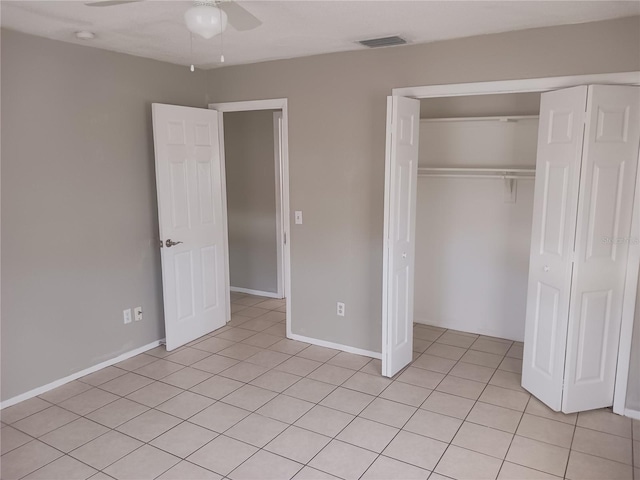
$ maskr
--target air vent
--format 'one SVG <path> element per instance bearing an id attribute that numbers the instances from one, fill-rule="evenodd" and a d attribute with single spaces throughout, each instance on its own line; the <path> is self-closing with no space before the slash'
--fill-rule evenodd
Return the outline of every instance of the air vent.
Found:
<path id="1" fill-rule="evenodd" d="M 385 47 L 390 46 L 403 45 L 407 43 L 405 39 L 399 36 L 388 36 L 390 37 L 374 38 L 375 39 L 362 40 L 357 42 L 364 46 L 371 48 Z"/>

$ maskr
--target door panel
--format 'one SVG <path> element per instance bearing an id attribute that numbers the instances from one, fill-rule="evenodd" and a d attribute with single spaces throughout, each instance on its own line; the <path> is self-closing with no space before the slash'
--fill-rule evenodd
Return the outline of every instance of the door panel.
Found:
<path id="1" fill-rule="evenodd" d="M 392 121 L 387 144 L 385 201 L 385 234 L 383 294 L 383 375 L 391 377 L 412 361 L 413 329 L 413 288 L 415 245 L 415 217 L 419 130 L 419 101 L 401 97 L 388 97 L 388 118 Z"/>
<path id="2" fill-rule="evenodd" d="M 160 239 L 183 242 L 170 247 L 165 244 L 161 250 L 166 342 L 169 351 L 225 325 L 227 320 L 227 302 L 225 293 L 224 226 L 220 220 L 223 216 L 222 182 L 218 133 L 218 113 L 212 110 L 153 104 L 153 114 Z"/>
<path id="3" fill-rule="evenodd" d="M 561 409 L 567 327 L 569 310 L 572 264 L 582 148 L 587 87 L 582 86 L 542 94 L 536 168 L 536 178 L 525 333 L 522 385 L 551 408 L 557 411 Z"/>
<path id="4" fill-rule="evenodd" d="M 640 137 L 640 87 L 622 86 L 589 86 L 589 94 L 576 234 L 576 248 L 572 294 L 573 300 L 569 324 L 564 396 L 562 409 L 566 413 L 604 407 L 612 405 L 622 312 L 623 295 L 626 272 Z"/>

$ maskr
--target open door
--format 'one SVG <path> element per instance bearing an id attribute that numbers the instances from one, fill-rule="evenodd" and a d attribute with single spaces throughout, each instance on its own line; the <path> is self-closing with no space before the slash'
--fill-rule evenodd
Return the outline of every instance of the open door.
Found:
<path id="1" fill-rule="evenodd" d="M 160 237 L 162 246 L 161 252 L 166 342 L 166 350 L 172 350 L 225 325 L 227 320 L 227 302 L 225 275 L 225 260 L 226 256 L 223 196 L 223 177 L 221 173 L 218 121 L 218 112 L 211 110 L 159 104 L 153 104 L 152 108 Z"/>
<path id="2" fill-rule="evenodd" d="M 418 100 L 394 96 L 387 99 L 387 139 L 385 173 L 385 204 L 383 270 L 382 342 L 382 375 L 392 377 L 412 361 L 413 329 L 413 302 L 415 241 L 415 218 L 418 157 L 420 104 Z"/>

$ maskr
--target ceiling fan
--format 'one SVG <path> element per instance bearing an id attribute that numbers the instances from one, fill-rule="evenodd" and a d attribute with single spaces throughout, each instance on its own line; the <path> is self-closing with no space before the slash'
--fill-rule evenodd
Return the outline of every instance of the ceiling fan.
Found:
<path id="1" fill-rule="evenodd" d="M 194 6 L 185 12 L 185 21 L 189 30 L 207 39 L 211 38 L 221 32 L 226 28 L 227 20 L 237 31 L 246 31 L 256 28 L 262 24 L 260 20 L 233 0 L 212 0 L 210 1 L 196 1 Z M 86 6 L 93 7 L 108 7 L 131 3 L 138 3 L 146 0 L 104 0 L 85 3 Z"/>

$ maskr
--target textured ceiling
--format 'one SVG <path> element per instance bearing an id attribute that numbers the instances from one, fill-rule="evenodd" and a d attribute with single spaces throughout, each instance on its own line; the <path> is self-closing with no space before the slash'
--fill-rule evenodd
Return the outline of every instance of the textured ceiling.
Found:
<path id="1" fill-rule="evenodd" d="M 251 31 L 239 32 L 229 27 L 223 36 L 226 65 L 248 63 L 365 48 L 355 44 L 357 40 L 397 34 L 404 36 L 410 43 L 419 43 L 537 27 L 588 22 L 640 14 L 640 2 L 634 1 L 333 1 L 276 1 L 262 0 L 237 2 L 263 21 L 261 26 Z M 184 26 L 183 15 L 193 2 L 152 0 L 109 7 L 92 8 L 79 1 L 3 1 L 1 5 L 1 26 L 35 35 L 185 65 L 191 64 L 188 30 Z M 210 40 L 194 39 L 194 63 L 200 68 L 220 67 L 220 36 Z M 75 40 L 74 33 L 79 30 L 90 30 L 96 34 L 94 41 Z"/>

